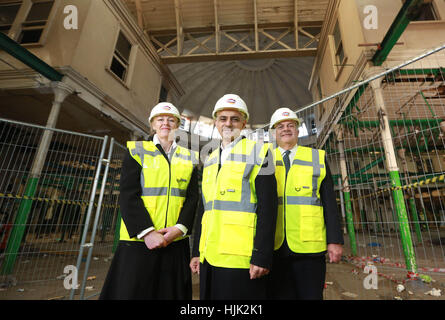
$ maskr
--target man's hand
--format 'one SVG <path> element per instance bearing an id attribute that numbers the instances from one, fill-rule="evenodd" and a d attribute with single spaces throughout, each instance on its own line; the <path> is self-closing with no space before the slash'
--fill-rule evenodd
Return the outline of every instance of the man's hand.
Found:
<path id="1" fill-rule="evenodd" d="M 181 230 L 174 226 L 170 226 L 172 227 L 169 227 L 158 230 L 159 233 L 162 234 L 166 242 L 166 245 L 168 245 L 172 242 L 177 238 L 183 235 L 183 233 Z"/>
<path id="2" fill-rule="evenodd" d="M 199 276 L 200 272 L 200 261 L 199 257 L 193 257 L 191 260 L 190 265 L 189 265 L 192 272 L 193 273 L 197 273 Z"/>
<path id="3" fill-rule="evenodd" d="M 340 261 L 342 255 L 343 249 L 341 244 L 328 244 L 327 249 L 329 257 L 329 262 L 332 263 L 336 263 Z"/>
<path id="4" fill-rule="evenodd" d="M 164 236 L 157 231 L 156 230 L 152 230 L 147 234 L 143 237 L 146 245 L 148 249 L 152 250 L 155 249 L 165 247 L 167 244 L 166 239 L 165 241 Z"/>
<path id="5" fill-rule="evenodd" d="M 256 279 L 268 274 L 269 274 L 270 270 L 266 268 L 264 268 L 251 264 L 250 263 L 250 268 L 249 272 L 251 281 L 252 279 Z"/>

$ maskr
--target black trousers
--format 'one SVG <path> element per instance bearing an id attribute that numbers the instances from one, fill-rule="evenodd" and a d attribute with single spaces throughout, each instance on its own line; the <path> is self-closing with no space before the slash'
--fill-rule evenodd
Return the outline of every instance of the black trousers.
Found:
<path id="1" fill-rule="evenodd" d="M 325 255 L 315 256 L 295 256 L 281 257 L 275 254 L 268 284 L 268 298 L 276 300 L 323 300 L 323 294 L 326 272 L 326 264 Z"/>
<path id="2" fill-rule="evenodd" d="M 249 269 L 240 269 L 215 267 L 205 262 L 200 264 L 200 300 L 265 300 L 267 297 L 267 285 L 268 275 L 262 277 L 258 279 L 250 280 Z"/>

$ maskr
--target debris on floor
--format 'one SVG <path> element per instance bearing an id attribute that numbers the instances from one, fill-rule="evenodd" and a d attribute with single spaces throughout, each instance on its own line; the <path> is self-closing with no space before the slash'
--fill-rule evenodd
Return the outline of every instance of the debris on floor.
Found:
<path id="1" fill-rule="evenodd" d="M 427 292 L 425 292 L 425 295 L 429 295 L 428 294 L 432 296 L 437 296 L 435 297 L 441 296 L 441 289 L 431 288 L 433 289 Z"/>
<path id="2" fill-rule="evenodd" d="M 381 244 L 376 242 L 370 242 L 372 243 L 368 243 L 367 246 L 372 247 L 381 247 Z"/>
<path id="3" fill-rule="evenodd" d="M 427 275 L 420 274 L 419 276 L 423 282 L 430 283 L 432 281 L 433 281 L 431 277 Z"/>
<path id="4" fill-rule="evenodd" d="M 343 292 L 342 295 L 344 295 L 348 297 L 355 298 L 359 297 L 358 296 L 357 294 L 349 292 Z"/>

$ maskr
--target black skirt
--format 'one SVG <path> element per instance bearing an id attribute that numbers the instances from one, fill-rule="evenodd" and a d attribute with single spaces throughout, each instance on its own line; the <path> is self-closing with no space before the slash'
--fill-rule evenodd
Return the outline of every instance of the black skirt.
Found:
<path id="1" fill-rule="evenodd" d="M 164 248 L 149 250 L 146 246 L 144 242 L 128 241 L 120 241 L 101 292 L 100 300 L 192 300 L 192 289 L 191 272 L 189 267 L 190 255 L 190 250 L 188 238 L 174 242 Z"/>

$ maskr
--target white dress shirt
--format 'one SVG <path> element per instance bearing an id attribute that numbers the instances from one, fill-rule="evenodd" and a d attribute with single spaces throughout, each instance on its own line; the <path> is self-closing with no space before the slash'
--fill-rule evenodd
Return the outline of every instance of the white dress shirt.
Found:
<path id="1" fill-rule="evenodd" d="M 231 151 L 235 145 L 239 140 L 240 139 L 236 139 L 233 141 L 225 147 L 224 147 L 222 143 L 220 147 L 221 149 L 221 158 L 220 160 L 222 166 L 226 160 L 231 152 Z"/>
<path id="2" fill-rule="evenodd" d="M 169 160 L 170 161 L 176 149 L 177 145 L 174 139 L 173 142 L 170 147 L 168 151 L 164 150 Z M 156 228 L 152 227 L 151 227 L 144 230 L 140 233 L 137 236 L 138 239 L 142 239 L 144 236 Z M 188 229 L 188 228 L 181 224 L 176 224 L 175 227 L 176 227 L 181 231 L 183 232 L 183 236 L 187 235 Z M 155 145 L 160 144 L 161 144 L 157 134 L 155 134 L 153 138 L 153 142 Z"/>
<path id="3" fill-rule="evenodd" d="M 298 145 L 297 144 L 291 149 L 289 150 L 291 151 L 289 155 L 290 164 L 292 167 L 292 163 L 296 154 L 297 149 Z M 288 150 L 286 150 L 280 147 L 278 147 L 280 152 L 283 158 L 284 154 L 284 152 Z"/>

